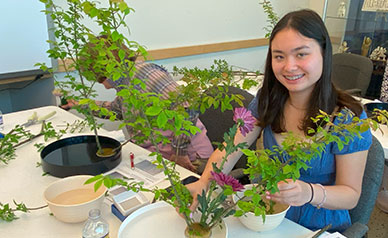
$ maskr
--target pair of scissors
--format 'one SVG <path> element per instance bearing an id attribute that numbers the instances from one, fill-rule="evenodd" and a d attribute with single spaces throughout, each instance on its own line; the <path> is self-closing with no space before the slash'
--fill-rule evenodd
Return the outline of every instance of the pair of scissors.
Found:
<path id="1" fill-rule="evenodd" d="M 34 124 L 40 123 L 55 115 L 56 113 L 56 111 L 53 111 L 42 117 L 38 117 L 37 112 L 35 112 L 28 118 L 27 122 L 21 125 L 22 126 L 27 127 Z"/>

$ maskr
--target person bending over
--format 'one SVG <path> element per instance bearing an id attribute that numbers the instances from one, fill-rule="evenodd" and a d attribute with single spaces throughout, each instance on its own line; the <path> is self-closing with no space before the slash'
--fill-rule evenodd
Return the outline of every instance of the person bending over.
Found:
<path id="1" fill-rule="evenodd" d="M 177 153 L 177 146 L 173 146 L 177 144 L 172 131 L 161 131 L 161 133 L 169 139 L 173 143 L 167 144 L 158 143 L 158 147 L 163 157 L 176 162 L 178 164 L 196 173 L 202 173 L 203 170 L 209 157 L 213 153 L 213 148 L 209 139 L 206 134 L 207 132 L 206 128 L 198 118 L 196 113 L 192 113 L 192 111 L 188 111 L 190 116 L 192 116 L 193 122 L 201 131 L 193 135 L 189 138 L 183 138 L 184 143 L 180 143 L 179 149 L 184 151 L 183 155 L 181 152 Z M 144 81 L 146 85 L 145 91 L 139 87 L 139 91 L 143 93 L 148 92 L 153 92 L 161 95 L 162 99 L 168 98 L 169 92 L 175 91 L 178 85 L 166 69 L 158 65 L 151 63 L 136 60 L 136 57 L 132 57 L 128 59 L 134 62 L 135 72 L 133 77 Z M 96 101 L 96 104 L 115 112 L 118 119 L 122 121 L 127 109 L 123 102 L 123 98 L 118 96 L 112 101 Z M 119 85 L 129 85 L 130 81 L 129 78 L 122 77 L 114 81 L 101 75 L 97 80 L 100 84 L 101 82 L 107 90 L 112 88 L 118 92 L 124 88 Z M 150 142 L 146 142 L 138 145 L 152 152 L 156 151 L 155 146 Z M 68 104 L 61 106 L 63 109 L 69 109 L 78 103 L 74 101 L 68 101 Z M 127 127 L 128 132 L 132 132 L 130 126 Z M 116 51 L 112 53 L 118 58 Z M 128 50 L 124 45 L 123 47 Z"/>

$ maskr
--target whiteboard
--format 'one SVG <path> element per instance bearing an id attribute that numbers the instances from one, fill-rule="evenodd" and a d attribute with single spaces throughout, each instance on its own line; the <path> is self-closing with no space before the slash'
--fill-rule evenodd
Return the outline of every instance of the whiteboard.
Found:
<path id="1" fill-rule="evenodd" d="M 0 29 L 0 78 L 4 78 L 4 74 L 14 73 L 39 69 L 33 64 L 40 63 L 45 63 L 51 68 L 51 61 L 46 52 L 49 48 L 49 44 L 46 42 L 48 39 L 48 31 L 47 22 L 45 14 L 40 11 L 44 9 L 45 5 L 37 0 L 1 0 Z"/>

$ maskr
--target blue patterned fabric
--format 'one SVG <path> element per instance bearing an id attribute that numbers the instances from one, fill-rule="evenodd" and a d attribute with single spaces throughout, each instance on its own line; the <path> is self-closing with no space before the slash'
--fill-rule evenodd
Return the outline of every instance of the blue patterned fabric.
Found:
<path id="1" fill-rule="evenodd" d="M 362 138 L 357 137 L 341 150 L 340 151 L 335 143 L 331 143 L 326 146 L 325 151 L 321 154 L 321 158 L 314 158 L 307 164 L 311 167 L 308 170 L 300 169 L 300 180 L 312 183 L 319 183 L 323 185 L 334 185 L 335 183 L 336 174 L 335 155 L 354 153 L 360 151 L 368 150 L 372 142 L 372 135 L 370 131 L 367 131 L 361 134 Z M 351 221 L 348 210 L 331 210 L 323 208 L 319 209 L 311 204 L 307 204 L 297 207 L 291 207 L 286 215 L 287 218 L 303 226 L 312 230 L 317 230 L 329 224 L 333 224 L 330 231 L 342 231 L 351 226 Z M 270 126 L 263 129 L 263 140 L 264 148 L 269 149 L 278 144 L 275 138 Z M 255 97 L 248 107 L 254 117 L 258 118 L 257 106 L 259 98 Z M 343 123 L 351 122 L 351 117 L 344 119 L 338 118 L 334 120 L 334 124 Z M 364 111 L 359 118 L 366 118 L 366 114 Z M 345 108 L 342 112 L 342 113 L 347 112 Z"/>

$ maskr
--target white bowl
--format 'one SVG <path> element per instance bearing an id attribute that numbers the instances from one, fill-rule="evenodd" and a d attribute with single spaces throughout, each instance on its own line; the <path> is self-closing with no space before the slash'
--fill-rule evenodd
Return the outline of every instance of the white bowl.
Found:
<path id="1" fill-rule="evenodd" d="M 261 216 L 256 216 L 251 212 L 247 213 L 239 218 L 239 219 L 243 225 L 247 227 L 249 229 L 255 231 L 266 231 L 274 229 L 278 226 L 280 225 L 284 218 L 286 213 L 290 207 L 289 205 L 288 208 L 282 212 L 280 213 L 268 215 L 265 216 L 265 221 L 264 223 Z"/>
<path id="2" fill-rule="evenodd" d="M 107 187 L 102 186 L 94 193 L 94 183 L 90 184 L 84 185 L 85 181 L 94 176 L 87 175 L 78 175 L 76 176 L 71 176 L 54 182 L 47 187 L 43 194 L 50 210 L 58 220 L 68 223 L 77 223 L 85 221 L 88 217 L 88 214 L 91 209 L 100 209 Z"/>
<path id="3" fill-rule="evenodd" d="M 262 216 L 255 216 L 255 214 L 251 212 L 246 213 L 240 217 L 238 217 L 241 223 L 249 229 L 257 232 L 260 231 L 266 231 L 274 229 L 281 224 L 281 223 L 285 217 L 286 214 L 290 207 L 289 205 L 286 209 L 279 213 L 273 214 L 265 215 L 265 222 L 263 222 Z M 251 185 L 244 185 L 245 189 L 251 188 L 253 186 Z M 237 193 L 240 197 L 243 195 L 244 191 L 240 192 Z M 233 197 L 234 202 L 236 202 L 237 198 L 238 197 L 234 196 Z"/>

